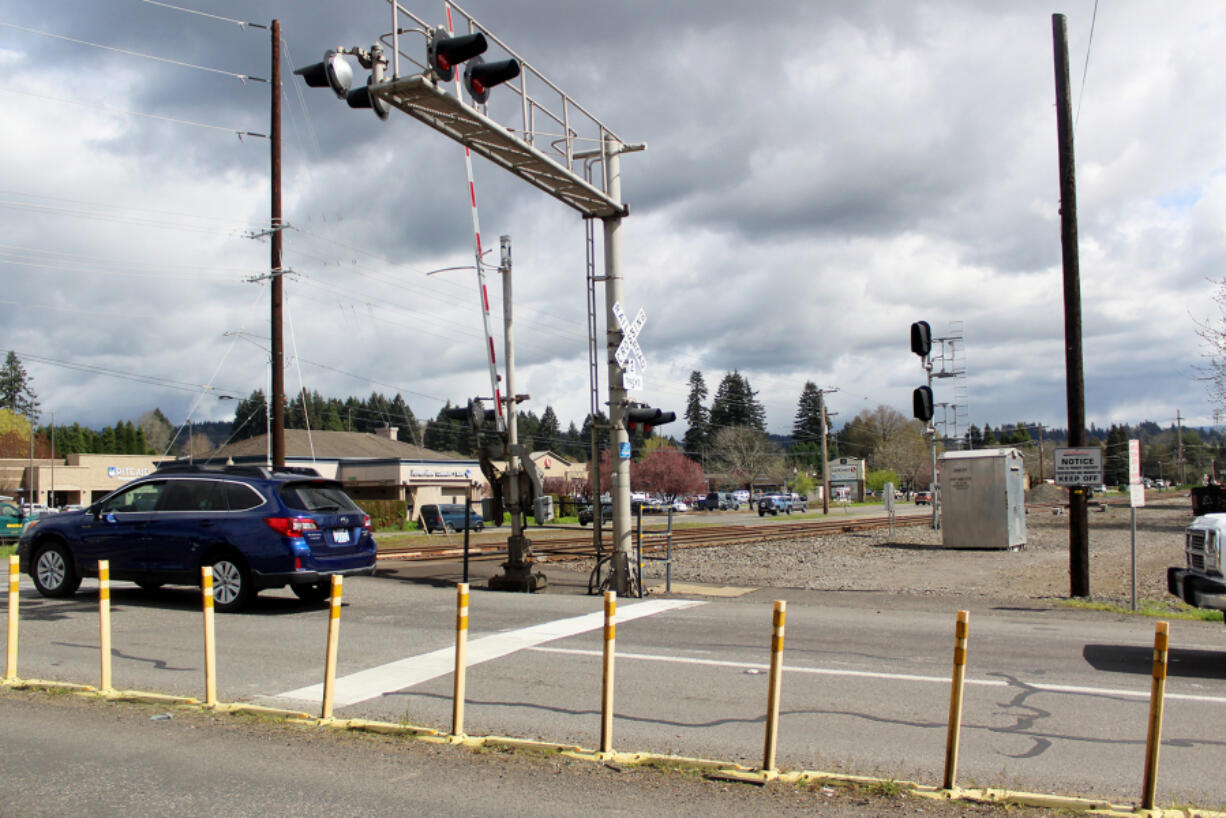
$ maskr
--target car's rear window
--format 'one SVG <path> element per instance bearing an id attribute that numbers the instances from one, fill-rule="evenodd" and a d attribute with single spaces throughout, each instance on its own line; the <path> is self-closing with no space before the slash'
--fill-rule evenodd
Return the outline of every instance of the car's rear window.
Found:
<path id="1" fill-rule="evenodd" d="M 338 483 L 325 481 L 306 481 L 283 484 L 279 489 L 278 493 L 287 506 L 294 509 L 311 512 L 334 513 L 339 512 L 354 512 L 361 511 Z"/>

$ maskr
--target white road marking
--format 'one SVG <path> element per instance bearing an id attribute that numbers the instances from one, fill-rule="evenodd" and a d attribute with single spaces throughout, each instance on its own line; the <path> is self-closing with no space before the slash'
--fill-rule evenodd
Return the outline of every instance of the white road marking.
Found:
<path id="1" fill-rule="evenodd" d="M 978 679 L 966 678 L 965 683 L 970 686 L 1029 689 L 1046 692 L 1113 696 L 1146 699 L 1150 696 L 1149 690 L 1136 690 L 1024 682 L 1011 682 L 995 679 Z M 946 677 L 826 668 L 783 666 L 785 671 L 805 674 L 930 683 L 949 685 L 952 679 Z M 769 670 L 770 664 L 706 659 L 668 655 L 642 654 L 617 652 L 617 660 L 636 660 L 746 669 Z M 1215 696 L 1174 693 L 1167 691 L 1164 698 L 1226 705 L 1226 696 Z M 532 647 L 534 651 L 565 655 L 602 656 L 602 651 L 544 647 Z"/>
<path id="2" fill-rule="evenodd" d="M 444 648 L 361 671 L 337 679 L 333 698 L 334 706 L 341 707 L 354 704 L 407 688 L 454 672 L 454 644 Z M 602 628 L 604 623 L 603 610 L 583 615 L 499 633 L 473 640 L 468 643 L 468 666 L 472 666 L 559 639 Z M 699 600 L 649 600 L 643 602 L 619 605 L 616 617 L 617 625 L 646 616 L 706 604 Z M 278 694 L 276 698 L 317 701 L 322 699 L 323 685 L 319 683 Z"/>

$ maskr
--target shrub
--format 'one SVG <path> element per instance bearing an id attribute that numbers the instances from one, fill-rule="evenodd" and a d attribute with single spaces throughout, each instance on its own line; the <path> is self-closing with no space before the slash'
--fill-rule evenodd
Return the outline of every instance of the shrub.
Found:
<path id="1" fill-rule="evenodd" d="M 374 529 L 398 528 L 403 529 L 406 523 L 408 505 L 406 501 L 396 500 L 362 500 L 357 503 L 371 518 L 371 524 Z"/>

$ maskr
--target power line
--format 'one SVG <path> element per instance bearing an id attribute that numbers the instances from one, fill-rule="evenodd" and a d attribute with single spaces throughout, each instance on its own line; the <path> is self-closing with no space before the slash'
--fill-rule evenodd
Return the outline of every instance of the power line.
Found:
<path id="1" fill-rule="evenodd" d="M 155 61 L 232 77 L 245 83 L 249 81 L 267 83 L 267 79 L 221 69 L 213 68 L 129 50 L 39 30 L 7 22 L 0 20 L 0 26 L 83 45 Z"/>
<path id="2" fill-rule="evenodd" d="M 1077 109 L 1074 118 L 1074 132 L 1076 132 L 1083 97 L 1085 88 L 1091 49 L 1098 8 L 1098 0 L 1095 0 L 1092 14 L 1092 18 L 1085 60 L 1079 93 Z"/>
<path id="3" fill-rule="evenodd" d="M 108 112 L 160 120 L 172 123 L 185 125 L 235 134 L 241 140 L 246 136 L 258 138 L 267 138 L 266 134 L 260 133 L 239 128 L 231 128 L 162 115 L 141 112 L 118 108 L 97 103 L 93 103 L 61 97 L 19 90 L 11 88 L 0 88 L 0 91 L 101 110 Z"/>
<path id="4" fill-rule="evenodd" d="M 184 7 L 177 6 L 157 0 L 141 0 L 145 3 L 162 7 L 169 9 L 213 19 L 238 25 L 241 29 L 253 28 L 267 30 L 268 27 L 262 24 L 239 20 L 218 15 Z"/>

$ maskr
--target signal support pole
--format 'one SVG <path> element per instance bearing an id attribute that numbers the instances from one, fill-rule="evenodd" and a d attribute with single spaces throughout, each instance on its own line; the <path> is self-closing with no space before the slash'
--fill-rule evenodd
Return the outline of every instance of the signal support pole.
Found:
<path id="1" fill-rule="evenodd" d="M 619 213 L 603 219 L 606 289 L 606 325 L 608 365 L 611 465 L 611 489 L 613 525 L 612 559 L 613 589 L 619 596 L 629 596 L 631 551 L 632 541 L 630 497 L 630 458 L 621 456 L 630 446 L 626 422 L 627 397 L 622 370 L 615 360 L 615 352 L 622 341 L 623 333 L 613 313 L 613 306 L 622 302 L 621 217 Z M 624 147 L 619 143 L 607 140 L 603 146 L 603 168 L 606 175 L 605 193 L 615 201 L 621 202 L 620 162 L 619 155 Z"/>
<path id="2" fill-rule="evenodd" d="M 532 592 L 544 589 L 547 581 L 544 573 L 533 573 L 534 561 L 530 541 L 522 532 L 525 511 L 522 500 L 521 479 L 523 475 L 520 446 L 518 442 L 515 381 L 512 299 L 511 237 L 503 234 L 500 238 L 501 257 L 499 270 L 503 283 L 505 362 L 506 382 L 505 386 L 507 463 L 507 470 L 504 476 L 507 504 L 511 519 L 512 532 L 508 540 L 508 560 L 502 565 L 503 573 L 490 578 L 489 587 L 493 590 Z"/>

